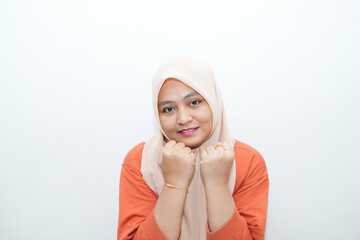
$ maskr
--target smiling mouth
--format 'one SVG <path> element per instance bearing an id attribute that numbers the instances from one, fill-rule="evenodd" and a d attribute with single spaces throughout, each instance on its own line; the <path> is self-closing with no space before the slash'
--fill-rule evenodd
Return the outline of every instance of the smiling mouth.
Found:
<path id="1" fill-rule="evenodd" d="M 187 136 L 192 135 L 197 131 L 199 127 L 194 128 L 184 129 L 180 131 L 177 132 L 183 136 Z"/>

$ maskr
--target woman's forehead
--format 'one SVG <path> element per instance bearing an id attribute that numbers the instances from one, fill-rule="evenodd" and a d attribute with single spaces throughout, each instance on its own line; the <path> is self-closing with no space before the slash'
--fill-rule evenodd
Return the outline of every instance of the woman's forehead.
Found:
<path id="1" fill-rule="evenodd" d="M 157 97 L 161 98 L 164 97 L 179 96 L 183 95 L 183 97 L 184 97 L 189 94 L 196 95 L 200 95 L 197 91 L 187 85 L 181 81 L 177 79 L 173 78 L 170 78 L 165 80 L 159 92 L 159 96 Z"/>
<path id="2" fill-rule="evenodd" d="M 166 85 L 170 85 L 185 86 L 189 88 L 192 88 L 190 87 L 186 84 L 180 80 L 175 78 L 167 78 L 164 82 L 162 86 Z"/>

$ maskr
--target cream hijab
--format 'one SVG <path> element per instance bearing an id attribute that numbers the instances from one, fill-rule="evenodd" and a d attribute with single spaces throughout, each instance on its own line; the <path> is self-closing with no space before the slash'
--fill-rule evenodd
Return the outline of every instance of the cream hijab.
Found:
<path id="1" fill-rule="evenodd" d="M 223 142 L 234 143 L 230 136 L 226 119 L 221 95 L 219 89 L 216 84 L 211 68 L 206 64 L 196 59 L 188 57 L 179 57 L 166 62 L 156 73 L 153 79 L 152 85 L 153 99 L 153 105 L 159 129 L 145 144 L 142 156 L 141 172 L 144 180 L 151 189 L 159 196 L 164 186 L 164 179 L 160 168 L 158 164 L 158 153 L 160 148 L 165 145 L 163 136 L 169 139 L 165 134 L 160 124 L 158 112 L 158 94 L 165 80 L 169 78 L 174 78 L 182 82 L 196 91 L 207 101 L 211 109 L 213 117 L 213 123 L 212 132 L 208 140 L 199 147 L 192 150 L 196 156 L 196 168 L 194 177 L 190 185 L 186 199 L 181 229 L 181 239 L 188 240 L 197 239 L 201 240 L 206 238 L 206 225 L 207 221 L 206 200 L 204 189 L 200 173 L 200 154 L 209 146 L 213 146 L 218 142 Z M 236 172 L 235 161 L 231 171 L 230 179 L 228 184 L 231 193 L 233 193 L 235 184 Z"/>

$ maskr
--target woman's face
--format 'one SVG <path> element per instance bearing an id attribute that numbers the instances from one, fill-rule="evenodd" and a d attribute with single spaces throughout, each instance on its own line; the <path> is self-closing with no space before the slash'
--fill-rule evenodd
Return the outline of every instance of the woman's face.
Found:
<path id="1" fill-rule="evenodd" d="M 183 142 L 187 147 L 194 148 L 198 147 L 208 139 L 212 130 L 213 119 L 210 107 L 205 99 L 193 89 L 176 79 L 170 78 L 165 81 L 159 93 L 158 100 L 158 108 L 160 123 L 164 132 L 171 140 L 175 140 L 177 142 Z"/>

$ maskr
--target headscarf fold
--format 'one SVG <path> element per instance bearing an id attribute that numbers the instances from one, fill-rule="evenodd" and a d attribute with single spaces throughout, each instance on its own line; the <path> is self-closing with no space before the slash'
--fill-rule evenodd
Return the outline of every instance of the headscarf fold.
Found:
<path id="1" fill-rule="evenodd" d="M 234 141 L 230 136 L 221 95 L 218 87 L 215 81 L 211 68 L 203 62 L 197 59 L 189 57 L 178 57 L 163 64 L 153 77 L 152 87 L 153 99 L 153 105 L 159 129 L 145 144 L 142 156 L 141 172 L 144 180 L 151 189 L 159 196 L 165 184 L 161 169 L 158 164 L 158 155 L 160 148 L 166 144 L 163 138 L 169 139 L 164 132 L 159 121 L 158 104 L 158 96 L 163 83 L 170 78 L 175 78 L 193 89 L 201 95 L 208 103 L 212 112 L 213 120 L 212 130 L 209 138 L 202 145 L 197 148 L 192 150 L 196 156 L 196 166 L 195 173 L 187 194 L 184 210 L 181 229 L 181 239 L 188 240 L 197 239 L 201 240 L 206 238 L 206 227 L 207 217 L 205 192 L 200 173 L 200 154 L 209 146 L 213 146 L 219 142 L 227 142 L 233 145 Z M 228 184 L 231 195 L 234 189 L 236 175 L 235 158 L 234 160 Z"/>

